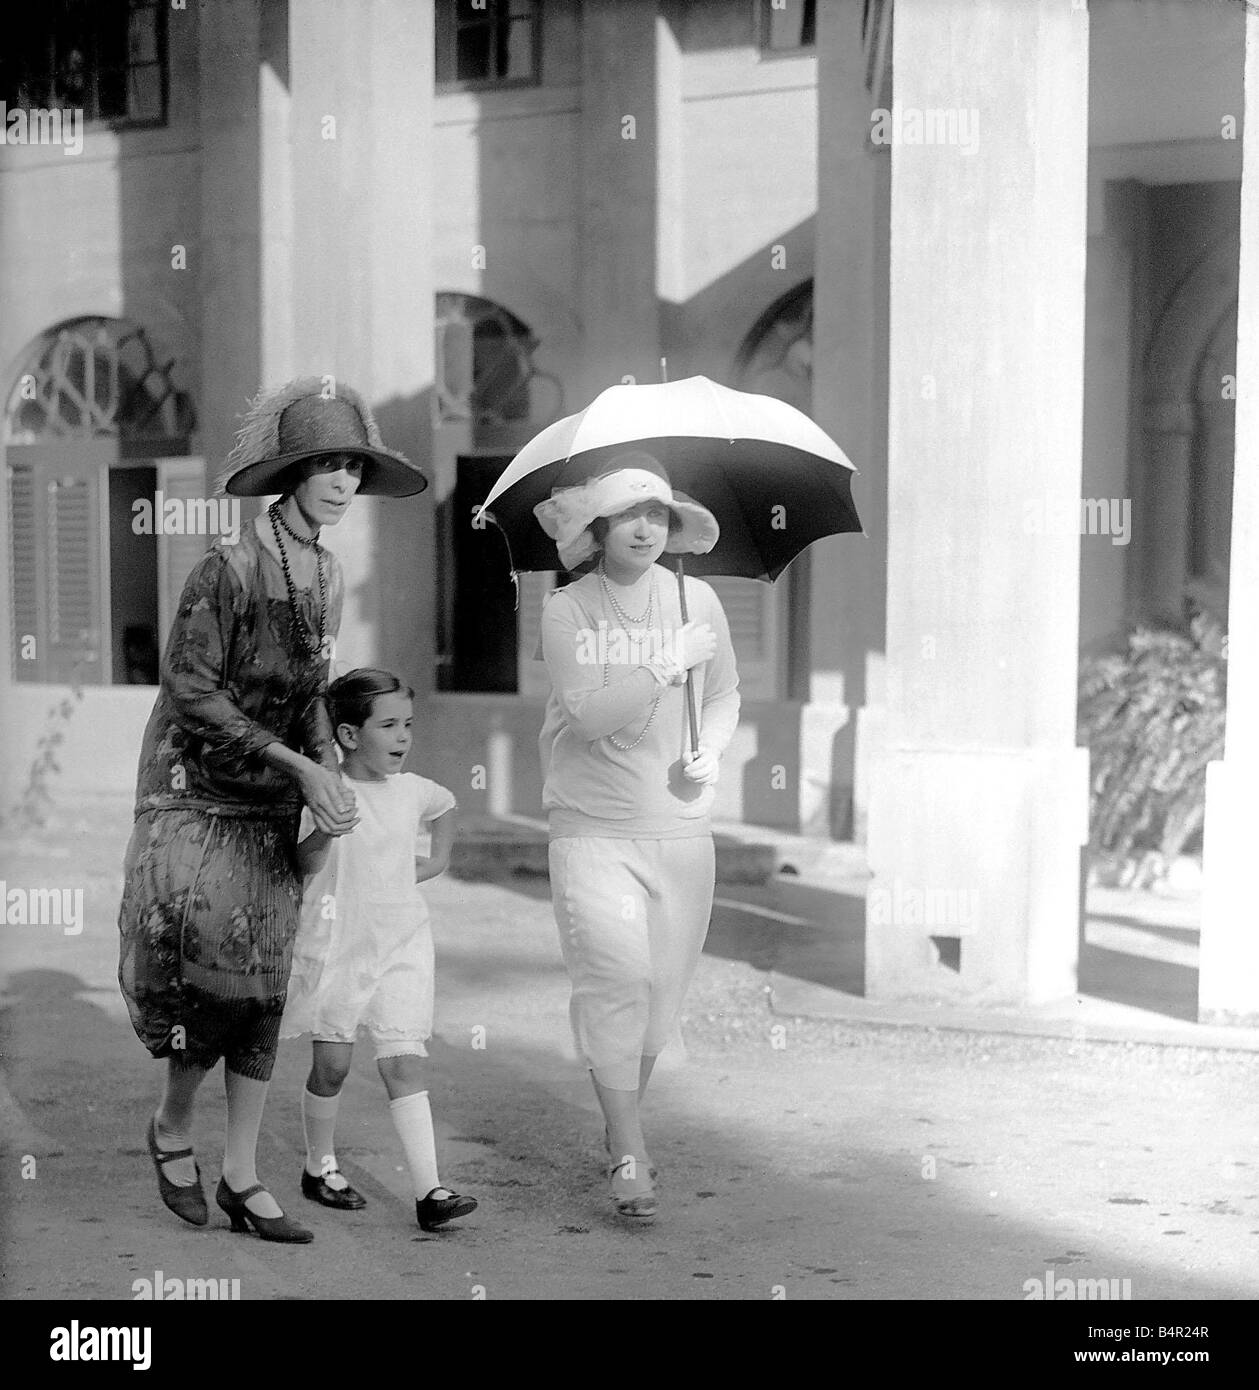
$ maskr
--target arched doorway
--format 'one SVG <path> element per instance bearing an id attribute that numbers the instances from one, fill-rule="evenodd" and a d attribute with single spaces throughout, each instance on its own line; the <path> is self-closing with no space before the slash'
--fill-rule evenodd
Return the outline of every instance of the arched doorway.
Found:
<path id="1" fill-rule="evenodd" d="M 186 572 L 206 547 L 205 535 L 160 534 L 151 521 L 160 497 L 185 498 L 205 493 L 204 467 L 187 453 L 195 423 L 190 398 L 175 382 L 174 362 L 160 358 L 143 329 L 125 320 L 85 316 L 45 331 L 26 351 L 5 400 L 4 445 L 8 498 L 14 676 L 18 681 L 100 684 L 151 684 L 157 681 L 159 652 Z M 137 505 L 149 507 L 149 527 L 135 524 Z"/>
<path id="2" fill-rule="evenodd" d="M 1131 610 L 1136 619 L 1183 622 L 1191 606 L 1219 607 L 1227 591 L 1228 538 L 1230 529 L 1235 377 L 1238 241 L 1234 231 L 1220 235 L 1197 256 L 1158 311 L 1143 362 L 1142 437 L 1144 447 L 1134 477 L 1134 533 L 1141 537 Z"/>

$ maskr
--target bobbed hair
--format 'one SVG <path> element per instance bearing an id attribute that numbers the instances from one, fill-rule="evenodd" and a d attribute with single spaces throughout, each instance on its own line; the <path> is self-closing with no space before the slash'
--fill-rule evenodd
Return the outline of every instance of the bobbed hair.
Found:
<path id="1" fill-rule="evenodd" d="M 409 699 L 414 699 L 414 691 L 393 673 L 378 668 L 357 668 L 334 680 L 328 687 L 326 699 L 334 731 L 344 724 L 360 729 L 371 716 L 376 698 L 385 694 L 402 693 Z"/>
<path id="2" fill-rule="evenodd" d="M 605 517 L 596 517 L 591 520 L 589 527 L 592 536 L 601 547 L 604 542 L 610 527 L 611 518 Z M 682 519 L 674 509 L 669 506 L 668 511 L 668 532 L 672 534 L 680 530 L 682 526 Z"/>

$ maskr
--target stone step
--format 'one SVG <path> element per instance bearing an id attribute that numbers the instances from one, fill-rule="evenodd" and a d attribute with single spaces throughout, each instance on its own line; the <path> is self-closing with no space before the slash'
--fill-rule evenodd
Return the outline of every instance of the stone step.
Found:
<path id="1" fill-rule="evenodd" d="M 451 871 L 461 877 L 499 877 L 517 874 L 544 878 L 548 876 L 548 835 L 545 823 L 522 817 L 461 816 L 451 861 Z M 778 869 L 779 854 L 773 845 L 717 831 L 714 835 L 716 854 L 716 881 L 724 885 L 760 885 L 766 883 Z"/>

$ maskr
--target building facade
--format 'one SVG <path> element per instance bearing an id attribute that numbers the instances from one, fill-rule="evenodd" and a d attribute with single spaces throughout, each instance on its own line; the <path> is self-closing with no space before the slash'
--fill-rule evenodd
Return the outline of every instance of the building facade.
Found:
<path id="1" fill-rule="evenodd" d="M 813 412 L 859 467 L 854 494 L 868 533 L 820 542 L 774 586 L 717 580 L 732 621 L 746 699 L 720 790 L 722 816 L 840 838 L 879 839 L 869 824 L 901 716 L 933 669 L 892 654 L 917 595 L 962 582 L 970 607 L 939 608 L 929 638 L 944 650 L 979 624 L 1010 635 L 1008 578 L 990 565 L 983 507 L 942 545 L 932 525 L 955 467 L 979 500 L 999 494 L 1010 544 L 1036 559 L 1013 596 L 1029 612 L 1048 586 L 1069 585 L 1052 640 L 1073 654 L 1115 644 L 1130 624 L 1226 603 L 1230 575 L 1246 7 L 1231 0 L 943 0 L 650 0 L 217 0 L 203 6 L 122 0 L 97 7 L 49 6 L 26 21 L 1 63 L 9 142 L 0 148 L 1 359 L 6 466 L 5 781 L 22 779 L 51 704 L 72 679 L 86 690 L 61 760 L 67 788 L 128 784 L 172 603 L 207 536 L 135 531 L 137 501 L 206 499 L 248 397 L 299 372 L 347 380 L 371 398 L 387 440 L 428 466 L 436 485 L 411 503 L 360 502 L 330 542 L 347 569 L 348 597 L 337 662 L 393 665 L 418 689 L 418 758 L 471 809 L 537 814 L 544 672 L 532 658 L 546 575 L 512 586 L 500 536 L 472 526 L 472 511 L 518 446 L 616 381 L 692 375 L 780 395 Z M 992 472 L 969 476 L 957 403 L 965 363 L 968 426 L 1011 409 L 1049 429 L 1050 395 L 1077 422 L 1051 437 L 1072 459 L 1073 481 L 1036 462 L 1043 437 L 970 434 Z M 14 111 L 82 108 L 82 147 L 15 138 Z M 1080 238 L 1038 182 L 1066 147 Z M 1036 313 L 1001 328 L 1009 284 L 1025 284 Z M 1051 74 L 1058 104 L 1030 116 L 1025 86 Z M 1051 296 L 1062 240 L 1068 231 L 1079 261 Z M 1077 773 L 1059 769 L 1063 797 L 1078 811 Z M 1059 698 L 1054 740 L 1075 743 Z M 1002 179 L 1037 219 L 1001 202 Z"/>

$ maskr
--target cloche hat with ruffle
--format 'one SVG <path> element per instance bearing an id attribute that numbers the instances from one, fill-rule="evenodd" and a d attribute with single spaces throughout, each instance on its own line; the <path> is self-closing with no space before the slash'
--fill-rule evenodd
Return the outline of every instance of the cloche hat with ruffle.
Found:
<path id="1" fill-rule="evenodd" d="M 554 488 L 551 497 L 534 506 L 534 514 L 547 535 L 555 540 L 561 565 L 570 571 L 595 554 L 600 548 L 589 526 L 596 517 L 610 517 L 646 501 L 660 501 L 669 507 L 680 519 L 680 528 L 670 532 L 665 548 L 668 553 L 706 554 L 718 541 L 721 529 L 712 513 L 691 498 L 672 489 L 656 459 L 644 453 L 626 453 L 613 460 L 614 467 L 575 486 Z"/>

